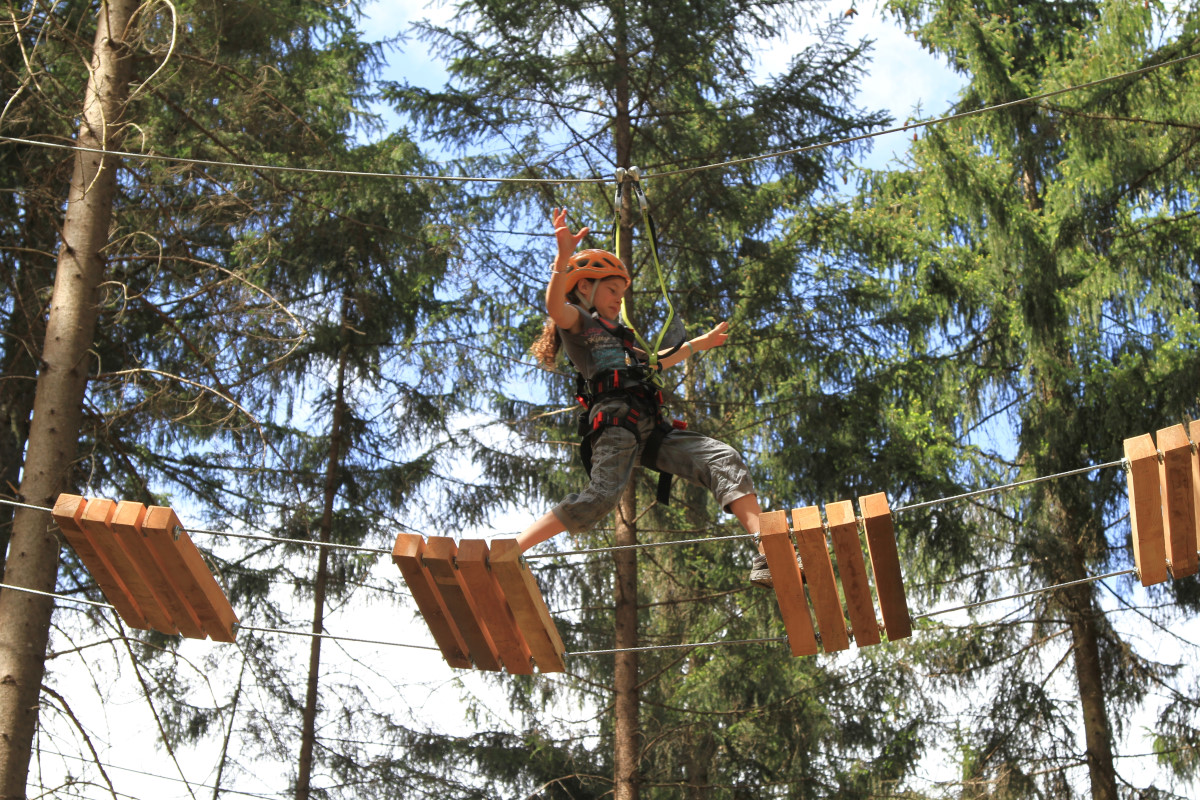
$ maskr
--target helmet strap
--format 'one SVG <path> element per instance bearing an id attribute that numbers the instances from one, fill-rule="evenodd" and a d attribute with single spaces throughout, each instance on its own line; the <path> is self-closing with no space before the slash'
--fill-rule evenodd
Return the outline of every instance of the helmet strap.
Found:
<path id="1" fill-rule="evenodd" d="M 599 280 L 588 278 L 590 282 L 590 288 L 586 296 L 580 292 L 577 284 L 573 291 L 579 299 L 581 304 L 586 310 L 591 311 L 594 309 L 594 297 L 597 291 L 599 284 Z"/>

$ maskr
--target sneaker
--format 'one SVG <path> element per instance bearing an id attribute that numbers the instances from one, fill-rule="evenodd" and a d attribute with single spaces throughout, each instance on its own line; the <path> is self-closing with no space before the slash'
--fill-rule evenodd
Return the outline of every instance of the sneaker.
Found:
<path id="1" fill-rule="evenodd" d="M 750 583 L 766 588 L 773 588 L 773 583 L 766 556 L 762 554 L 758 554 L 753 558 L 752 567 L 749 577 Z"/>
<path id="2" fill-rule="evenodd" d="M 751 571 L 749 577 L 750 583 L 766 588 L 773 588 L 773 581 L 765 554 L 757 554 L 753 559 Z M 804 576 L 802 562 L 799 556 L 797 556 L 797 564 L 801 570 L 801 579 L 803 584 L 807 582 L 806 576 Z"/>

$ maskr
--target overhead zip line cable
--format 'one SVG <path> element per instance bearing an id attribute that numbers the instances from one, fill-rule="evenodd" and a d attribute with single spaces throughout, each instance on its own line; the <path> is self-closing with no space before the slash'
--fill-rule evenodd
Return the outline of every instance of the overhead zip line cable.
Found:
<path id="1" fill-rule="evenodd" d="M 449 176 L 343 170 L 234 162 L 112 150 L 9 136 L 0 136 L 0 142 L 99 154 L 141 160 L 154 160 L 174 163 L 268 171 L 364 178 L 381 178 L 436 182 L 510 183 L 545 185 L 564 185 L 608 182 L 603 177 L 579 178 L 548 178 Z M 1144 74 L 1151 71 L 1184 63 L 1200 57 L 1200 52 L 1024 98 L 1016 99 L 932 119 L 912 122 L 879 131 L 769 153 L 649 174 L 643 177 L 649 178 L 667 175 L 678 175 L 723 168 L 772 159 L 853 143 L 889 134 L 914 130 L 1026 104 L 1034 104 L 1049 98 Z"/>
<path id="2" fill-rule="evenodd" d="M 918 509 L 999 492 L 1064 477 L 1084 474 L 1102 469 L 1126 465 L 1126 459 L 1122 459 L 928 501 L 895 508 L 893 512 Z M 913 621 L 1036 595 L 1069 587 L 1136 573 L 1135 567 L 1004 596 L 911 616 Z M 624 652 L 696 648 L 724 645 L 767 643 L 787 641 L 787 636 L 752 639 L 726 640 L 566 652 L 564 656 L 602 655 Z M 344 636 L 310 631 L 270 628 L 234 623 L 235 628 L 250 632 L 307 637 L 423 650 L 438 651 L 438 647 Z M 752 534 L 733 535 L 584 549 L 522 556 L 527 560 L 579 554 L 594 554 L 620 550 L 637 549 L 753 538 Z M 189 532 L 304 546 L 332 548 L 390 556 L 392 550 L 311 540 L 291 539 L 190 528 Z M 116 610 L 112 604 L 0 583 L 0 587 L 80 604 Z M 0 504 L 50 512 L 52 508 L 0 498 Z"/>
<path id="3" fill-rule="evenodd" d="M 1007 101 L 968 111 L 959 112 L 943 117 L 913 122 L 876 132 L 756 156 L 752 156 L 688 168 L 682 168 L 661 174 L 683 174 L 721 168 L 788 156 L 819 149 L 847 144 L 893 133 L 908 131 L 975 116 L 1025 104 L 1034 104 L 1045 99 L 1123 79 L 1136 76 L 1164 67 L 1177 65 L 1200 57 L 1199 52 L 1193 54 L 1146 66 L 1118 74 L 1024 98 Z"/>

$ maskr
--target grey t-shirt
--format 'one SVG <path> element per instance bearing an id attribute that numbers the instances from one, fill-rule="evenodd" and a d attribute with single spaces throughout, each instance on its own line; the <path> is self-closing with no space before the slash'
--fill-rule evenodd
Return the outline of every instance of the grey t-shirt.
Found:
<path id="1" fill-rule="evenodd" d="M 574 333 L 559 326 L 558 330 L 569 358 L 579 372 L 587 379 L 592 379 L 599 373 L 627 366 L 626 353 L 619 338 L 611 333 L 586 310 L 579 306 L 573 305 L 580 315 L 582 326 L 580 333 Z"/>

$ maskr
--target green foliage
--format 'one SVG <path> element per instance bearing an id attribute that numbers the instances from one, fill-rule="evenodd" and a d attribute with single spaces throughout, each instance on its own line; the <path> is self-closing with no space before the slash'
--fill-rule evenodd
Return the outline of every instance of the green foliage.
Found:
<path id="1" fill-rule="evenodd" d="M 863 174 L 850 197 L 833 182 L 855 150 L 812 150 L 712 169 L 692 168 L 863 133 L 887 121 L 852 104 L 869 52 L 827 21 L 780 75 L 755 75 L 755 48 L 810 23 L 815 4 L 774 2 L 462 3 L 454 27 L 421 26 L 422 41 L 446 59 L 452 81 L 440 91 L 393 83 L 384 94 L 453 160 L 437 166 L 404 133 L 382 136 L 366 109 L 380 52 L 355 33 L 352 6 L 198 0 L 145 7 L 135 73 L 144 81 L 129 111 L 126 148 L 184 158 L 381 172 L 594 180 L 588 183 L 433 184 L 133 159 L 124 161 L 76 485 L 85 492 L 194 507 L 193 519 L 301 540 L 315 537 L 328 507 L 332 543 L 386 547 L 395 528 L 482 525 L 515 506 L 537 511 L 584 484 L 575 456 L 571 375 L 533 369 L 527 349 L 540 330 L 548 243 L 548 209 L 563 205 L 606 248 L 614 167 L 641 164 L 674 306 L 693 336 L 728 318 L 731 343 L 668 373 L 668 404 L 679 417 L 745 452 L 769 508 L 789 508 L 887 491 L 893 507 L 1117 458 L 1123 438 L 1197 415 L 1200 336 L 1195 150 L 1199 102 L 1194 61 L 927 129 L 899 171 Z M 777 644 L 650 651 L 641 657 L 641 793 L 647 797 L 922 797 L 925 765 L 951 753 L 956 781 L 929 794 L 998 798 L 1082 795 L 1080 702 L 1106 720 L 1086 732 L 1094 754 L 1137 733 L 1121 721 L 1142 713 L 1165 777 L 1128 791 L 1159 798 L 1196 783 L 1196 685 L 1189 659 L 1162 658 L 1133 635 L 1122 608 L 1135 606 L 1160 633 L 1200 603 L 1195 577 L 1139 595 L 1130 581 L 1027 598 L 950 623 L 922 621 L 911 642 L 799 660 Z M 575 657 L 563 679 L 504 677 L 510 713 L 473 706 L 473 735 L 417 729 L 352 681 L 324 675 L 319 764 L 347 796 L 600 797 L 612 787 L 611 658 Z M 992 597 L 1129 566 L 1122 475 L 1108 471 L 898 517 L 905 580 L 913 608 Z M 1137 3 L 892 0 L 889 12 L 968 78 L 959 111 L 1030 96 L 1190 54 L 1200 31 L 1194 10 Z M 293 760 L 304 662 L 263 636 L 194 663 L 172 638 L 139 633 L 134 647 L 172 744 L 224 741 L 222 763 L 244 742 L 284 764 Z M 1 278 L 0 467 L 10 469 L 24 445 L 69 159 L 54 150 L 0 147 Z M 783 634 L 772 596 L 745 587 L 750 546 L 717 542 L 649 550 L 640 558 L 639 631 L 644 645 L 751 639 Z M 66 3 L 22 13 L 0 32 L 4 135 L 69 141 L 83 90 L 91 4 Z M 211 557 L 244 621 L 290 627 L 289 608 L 314 592 L 310 547 L 213 545 Z M 570 652 L 612 646 L 612 561 L 561 556 L 536 565 Z M 640 535 L 655 541 L 735 532 L 699 488 L 677 484 L 671 507 L 650 506 L 654 481 L 639 475 Z M 333 550 L 325 577 L 332 602 L 354 604 L 371 591 L 372 555 Z M 663 313 L 643 231 L 636 232 L 632 310 L 643 331 L 656 332 Z M 60 588 L 97 596 L 88 576 L 68 552 Z M 606 529 L 561 542 L 562 548 L 608 544 Z M 239 678 L 213 687 L 209 673 Z"/>
<path id="2" fill-rule="evenodd" d="M 425 25 L 420 33 L 447 62 L 452 78 L 442 91 L 398 83 L 389 90 L 398 109 L 416 115 L 428 137 L 462 156 L 448 169 L 478 175 L 606 179 L 616 166 L 642 165 L 669 291 L 692 336 L 727 318 L 734 332 L 728 345 L 667 373 L 667 405 L 695 429 L 731 442 L 748 455 L 760 494 L 779 504 L 800 505 L 880 490 L 897 472 L 907 489 L 953 484 L 954 442 L 932 424 L 932 411 L 902 403 L 901 386 L 925 382 L 933 371 L 898 357 L 879 357 L 881 342 L 903 335 L 904 318 L 889 309 L 889 286 L 839 262 L 810 257 L 806 230 L 823 192 L 832 192 L 837 154 L 824 149 L 699 171 L 688 168 L 850 136 L 886 122 L 885 116 L 852 107 L 854 86 L 865 70 L 867 43 L 848 42 L 837 22 L 819 23 L 815 44 L 801 48 L 781 75 L 756 76 L 751 62 L 754 48 L 811 19 L 809 5 L 755 2 L 554 4 L 520 9 L 489 2 L 462 3 L 454 28 Z M 650 651 L 641 655 L 641 793 L 647 797 L 866 796 L 904 786 L 924 742 L 921 722 L 900 710 L 920 703 L 916 680 L 877 667 L 794 659 L 778 646 Z M 589 245 L 610 248 L 611 190 L 596 185 L 505 184 L 478 187 L 455 211 L 469 257 L 470 295 L 480 306 L 472 327 L 486 348 L 461 354 L 493 394 L 479 396 L 511 423 L 511 445 L 471 442 L 488 485 L 467 487 L 451 504 L 456 519 L 523 502 L 531 517 L 586 481 L 573 455 L 574 414 L 557 414 L 574 392 L 567 371 L 529 374 L 527 348 L 541 329 L 548 246 L 501 230 L 547 231 L 550 207 L 567 206 L 574 224 L 591 226 Z M 649 550 L 639 557 L 639 637 L 649 645 L 781 635 L 783 628 L 769 593 L 750 593 L 744 581 L 752 548 L 723 542 Z M 551 605 L 572 609 L 558 618 L 569 651 L 612 647 L 612 561 L 571 559 L 538 570 Z M 672 507 L 650 506 L 637 527 L 645 540 L 733 533 L 701 489 L 677 483 Z M 615 732 L 603 689 L 613 677 L 609 658 L 573 661 L 570 694 L 596 710 L 600 739 L 586 741 L 592 762 L 606 764 Z M 643 332 L 656 333 L 665 313 L 641 225 L 634 238 L 632 315 Z M 510 700 L 532 730 L 557 716 L 524 682 L 510 683 Z M 605 529 L 565 538 L 562 548 L 610 543 Z M 654 481 L 638 478 L 641 508 L 648 507 Z M 423 746 L 412 758 L 435 765 L 438 752 Z M 874 702 L 897 710 L 885 720 L 870 711 Z M 496 780 L 496 769 L 481 763 L 479 780 Z"/>
<path id="3" fill-rule="evenodd" d="M 81 456 L 71 478 L 75 492 L 175 506 L 189 526 L 314 539 L 325 511 L 325 475 L 333 469 L 329 540 L 337 544 L 390 546 L 389 518 L 420 524 L 415 496 L 429 490 L 452 447 L 440 436 L 456 407 L 444 374 L 429 371 L 431 352 L 416 341 L 457 313 L 445 288 L 446 232 L 430 222 L 435 189 L 396 179 L 373 179 L 352 186 L 336 174 L 225 167 L 203 161 L 410 174 L 429 170 L 417 146 L 400 132 L 360 142 L 378 123 L 366 112 L 380 50 L 360 38 L 354 5 L 186 1 L 143 5 L 137 16 L 133 99 L 118 125 L 124 149 L 185 160 L 124 159 L 121 166 L 97 337 L 90 351 Z M 138 632 L 133 648 L 169 745 L 223 742 L 218 764 L 229 766 L 231 745 L 291 763 L 304 692 L 280 642 L 242 634 L 238 649 L 192 663 L 180 638 Z M 15 292 L 0 292 L 2 397 L 4 470 L 19 465 L 44 327 L 62 199 L 72 161 L 60 151 L 8 143 L 0 151 L 5 191 L 0 199 L 6 246 L 0 253 L 0 276 Z M 14 12 L 0 34 L 6 104 L 0 133 L 65 143 L 74 137 L 97 10 L 93 4 L 57 3 Z M 244 623 L 291 627 L 294 600 L 313 594 L 313 549 L 196 537 Z M 328 595 L 341 603 L 360 590 L 377 559 L 337 549 L 327 564 Z M 64 590 L 100 595 L 70 552 L 59 580 Z M 366 702 L 359 693 L 330 684 L 348 710 Z M 240 670 L 236 683 L 213 685 L 207 674 Z M 345 364 L 346 393 L 335 391 L 338 364 Z M 340 410 L 339 448 L 330 420 Z M 67 674 L 50 671 L 48 685 Z"/>
<path id="4" fill-rule="evenodd" d="M 1195 66 L 1187 63 L 932 127 L 912 146 L 905 170 L 863 176 L 858 195 L 797 225 L 796 235 L 821 247 L 821 258 L 867 271 L 892 299 L 882 319 L 898 327 L 882 344 L 883 360 L 894 362 L 895 410 L 880 417 L 890 439 L 930 457 L 941 473 L 978 487 L 1060 472 L 1120 457 L 1122 439 L 1196 416 L 1198 390 L 1196 265 L 1167 239 L 1189 242 L 1196 235 L 1194 170 Z M 1008 608 L 1003 624 L 946 628 L 919 646 L 919 659 L 980 712 L 955 724 L 964 797 L 1105 796 L 1120 778 L 1110 754 L 1125 742 L 1121 719 L 1157 704 L 1151 687 L 1177 684 L 1183 675 L 1140 642 L 1121 606 L 1139 603 L 1128 581 L 1042 594 Z M 966 602 L 1088 577 L 1130 565 L 1123 476 L 1106 470 L 934 511 L 901 524 L 910 594 L 932 603 L 944 593 Z M 926 47 L 946 57 L 969 80 L 956 109 L 965 111 L 1093 81 L 1173 59 L 1195 42 L 1197 19 L 1189 8 L 1170 18 L 1131 3 L 899 2 L 888 6 Z M 1185 607 L 1165 604 L 1140 612 L 1162 631 Z M 1090 787 L 1070 771 L 1087 750 L 1092 766 Z M 1162 594 L 1193 596 L 1193 579 L 1174 581 Z M 1055 674 L 1065 661 L 1076 666 L 1071 680 Z"/>

